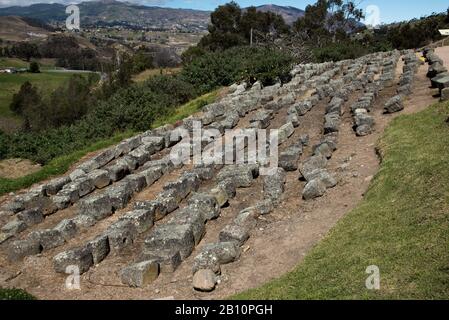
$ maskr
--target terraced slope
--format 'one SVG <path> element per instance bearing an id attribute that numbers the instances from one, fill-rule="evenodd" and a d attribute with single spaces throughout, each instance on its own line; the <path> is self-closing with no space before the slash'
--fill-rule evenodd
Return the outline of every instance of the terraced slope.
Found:
<path id="1" fill-rule="evenodd" d="M 392 113 L 400 112 L 407 103 L 407 96 L 423 89 L 431 100 L 431 90 L 423 86 L 422 65 L 415 53 L 394 51 L 335 63 L 300 65 L 293 69 L 291 83 L 264 88 L 258 83 L 248 88 L 246 83 L 229 87 L 229 93 L 218 102 L 204 107 L 203 112 L 184 120 L 180 127 L 165 126 L 126 140 L 84 162 L 69 174 L 23 192 L 2 205 L 1 263 L 4 285 L 22 287 L 41 298 L 154 298 L 168 296 L 179 298 L 206 298 L 221 297 L 243 290 L 280 275 L 301 260 L 303 253 L 321 238 L 344 213 L 359 201 L 377 167 L 373 143 L 376 135 L 382 132 Z M 278 139 L 255 154 L 248 152 L 249 163 L 222 162 L 223 158 L 248 150 L 249 143 L 227 143 L 228 149 L 218 148 L 230 129 L 237 129 L 261 142 L 268 139 L 260 129 L 278 130 Z M 66 271 L 76 265 L 81 273 L 81 291 L 65 290 Z M 196 124 L 195 119 L 210 131 L 191 146 L 180 134 L 192 131 Z M 269 154 L 280 155 L 273 175 L 264 175 Z M 203 151 L 203 162 L 179 163 L 180 158 L 191 159 L 191 149 Z"/>

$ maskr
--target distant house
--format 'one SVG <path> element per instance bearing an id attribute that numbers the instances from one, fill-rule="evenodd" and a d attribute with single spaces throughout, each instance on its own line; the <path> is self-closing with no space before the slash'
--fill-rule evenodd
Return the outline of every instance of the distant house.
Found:
<path id="1" fill-rule="evenodd" d="M 10 67 L 6 68 L 0 69 L 0 72 L 3 73 L 12 74 L 17 73 L 17 69 L 15 68 L 8 68 Z"/>

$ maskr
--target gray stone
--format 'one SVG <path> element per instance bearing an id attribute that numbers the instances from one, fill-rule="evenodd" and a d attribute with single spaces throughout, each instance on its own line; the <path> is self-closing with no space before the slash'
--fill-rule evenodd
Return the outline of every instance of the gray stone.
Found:
<path id="1" fill-rule="evenodd" d="M 108 236 L 106 235 L 101 235 L 94 239 L 90 241 L 89 241 L 87 245 L 92 254 L 93 260 L 93 264 L 96 265 L 102 262 L 108 255 L 110 251 L 109 240 Z"/>
<path id="2" fill-rule="evenodd" d="M 154 217 L 155 211 L 154 211 L 142 209 L 140 210 L 136 210 L 128 212 L 119 219 L 121 220 L 125 220 L 131 222 L 136 228 L 138 232 L 139 233 L 143 233 L 147 231 L 153 226 L 154 222 Z"/>
<path id="3" fill-rule="evenodd" d="M 274 207 L 273 201 L 270 199 L 265 199 L 255 203 L 257 204 L 253 207 L 256 209 L 257 213 L 261 215 L 265 215 L 270 213 L 273 211 Z"/>
<path id="4" fill-rule="evenodd" d="M 28 256 L 39 254 L 42 250 L 41 246 L 40 246 L 39 242 L 33 239 L 26 239 L 24 240 L 17 240 L 13 242 L 9 245 L 7 249 L 8 259 L 14 262 L 19 261 Z"/>
<path id="5" fill-rule="evenodd" d="M 72 183 L 76 189 L 77 189 L 79 194 L 79 198 L 81 198 L 95 190 L 95 185 L 94 185 L 92 180 L 87 177 L 80 177 L 82 178 L 78 178 L 76 181 L 72 182 Z"/>
<path id="6" fill-rule="evenodd" d="M 172 252 L 179 251 L 182 260 L 185 260 L 191 253 L 193 249 L 194 245 L 194 237 L 190 226 L 184 225 L 167 224 L 156 227 L 152 229 L 149 236 L 145 241 L 145 246 L 146 250 L 168 250 Z"/>
<path id="7" fill-rule="evenodd" d="M 278 168 L 273 175 L 263 176 L 263 185 L 264 197 L 271 199 L 273 201 L 279 202 L 282 195 L 284 191 L 284 187 L 286 180 L 286 174 L 283 168 Z"/>
<path id="8" fill-rule="evenodd" d="M 93 265 L 93 260 L 91 252 L 88 247 L 79 247 L 81 248 L 76 248 L 66 251 L 60 253 L 56 255 L 53 259 L 53 266 L 55 271 L 59 273 L 70 273 L 74 270 L 67 270 L 67 267 L 72 266 L 78 266 L 80 274 L 87 272 Z"/>
<path id="9" fill-rule="evenodd" d="M 72 202 L 70 196 L 66 195 L 56 195 L 51 198 L 51 200 L 54 205 L 58 210 L 62 210 L 70 206 Z"/>
<path id="10" fill-rule="evenodd" d="M 66 201 L 68 196 L 68 198 L 71 204 L 76 203 L 79 199 L 79 191 L 78 187 L 79 187 L 77 184 L 72 182 L 64 186 L 64 188 L 60 191 L 58 193 L 55 197 L 67 197 L 63 200 Z M 58 199 L 64 199 L 62 198 L 55 198 Z"/>
<path id="11" fill-rule="evenodd" d="M 280 127 L 278 133 L 278 144 L 281 144 L 285 142 L 293 134 L 295 130 L 293 124 L 290 122 Z"/>
<path id="12" fill-rule="evenodd" d="M 116 149 L 114 148 L 110 148 L 101 152 L 92 159 L 97 163 L 98 163 L 98 168 L 105 166 L 107 164 L 115 158 L 116 154 Z"/>
<path id="13" fill-rule="evenodd" d="M 204 221 L 212 220 L 218 218 L 220 214 L 220 207 L 215 197 L 208 194 L 200 193 L 194 193 L 188 201 L 188 207 L 194 210 L 198 210 L 202 214 Z"/>
<path id="14" fill-rule="evenodd" d="M 265 111 L 266 110 L 262 110 L 257 112 L 251 116 L 249 118 L 250 123 L 254 123 L 256 122 L 260 123 L 260 128 L 263 129 L 267 128 L 270 124 L 271 119 L 272 117 L 271 112 Z"/>
<path id="15" fill-rule="evenodd" d="M 149 168 L 140 172 L 139 175 L 141 175 L 145 178 L 147 186 L 151 186 L 152 185 L 162 176 L 163 172 L 162 168 L 159 166 L 154 166 L 156 167 Z"/>
<path id="16" fill-rule="evenodd" d="M 145 163 L 150 160 L 151 155 L 153 154 L 155 150 L 151 150 L 149 151 L 147 150 L 147 146 L 143 145 L 128 153 L 130 154 L 128 155 L 134 158 L 135 158 L 139 165 L 140 166 L 141 166 Z"/>
<path id="17" fill-rule="evenodd" d="M 181 257 L 179 251 L 163 250 L 151 250 L 149 251 L 144 251 L 137 260 L 142 261 L 146 261 L 150 260 L 158 263 L 161 273 L 174 273 L 181 263 L 182 262 Z"/>
<path id="18" fill-rule="evenodd" d="M 118 162 L 116 163 L 108 166 L 104 168 L 108 171 L 110 179 L 114 182 L 118 181 L 122 179 L 128 174 L 129 170 L 129 168 L 127 164 Z"/>
<path id="19" fill-rule="evenodd" d="M 125 208 L 132 196 L 133 192 L 129 184 L 124 181 L 123 182 L 119 182 L 111 186 L 107 189 L 106 194 L 109 198 L 110 202 L 110 204 L 114 210 L 118 210 L 124 208 Z M 109 209 L 109 206 L 106 208 Z"/>
<path id="20" fill-rule="evenodd" d="M 299 157 L 301 156 L 302 152 L 302 146 L 301 144 L 297 144 L 291 146 L 284 151 L 280 153 L 279 158 L 279 167 L 280 167 L 286 171 L 294 171 L 298 170 L 298 165 Z"/>
<path id="21" fill-rule="evenodd" d="M 330 114 L 325 115 L 324 132 L 326 134 L 339 131 L 340 123 L 340 117 L 338 114 L 334 113 L 330 113 Z"/>
<path id="22" fill-rule="evenodd" d="M 307 183 L 302 193 L 304 200 L 310 200 L 324 195 L 326 191 L 326 186 L 322 180 L 318 179 L 314 179 Z"/>
<path id="23" fill-rule="evenodd" d="M 94 170 L 88 174 L 88 177 L 96 188 L 101 189 L 109 185 L 111 181 L 108 171 L 104 170 Z"/>
<path id="24" fill-rule="evenodd" d="M 449 88 L 444 88 L 446 89 L 441 90 L 441 101 L 448 101 L 449 99 Z"/>
<path id="25" fill-rule="evenodd" d="M 159 274 L 159 265 L 153 261 L 145 261 L 143 262 L 135 263 L 121 270 L 120 275 L 122 283 L 123 283 L 131 287 L 143 287 L 148 284 L 156 280 Z"/>
<path id="26" fill-rule="evenodd" d="M 57 231 L 58 231 L 66 241 L 70 240 L 70 239 L 74 238 L 78 231 L 76 223 L 73 220 L 69 219 L 64 219 L 53 229 Z"/>
<path id="27" fill-rule="evenodd" d="M 92 217 L 87 215 L 82 214 L 78 214 L 80 215 L 75 216 L 72 220 L 75 224 L 78 229 L 81 229 L 88 228 L 96 224 L 96 220 Z"/>
<path id="28" fill-rule="evenodd" d="M 217 178 L 218 181 L 222 181 L 230 179 L 234 184 L 235 188 L 243 188 L 250 187 L 254 181 L 253 173 L 250 167 L 243 165 L 229 165 L 225 167 L 218 173 Z"/>
<path id="29" fill-rule="evenodd" d="M 308 100 L 301 102 L 296 104 L 295 107 L 298 113 L 298 115 L 303 116 L 312 109 L 313 106 L 312 101 Z"/>
<path id="30" fill-rule="evenodd" d="M 162 192 L 161 192 L 154 201 L 155 205 L 155 220 L 157 221 L 176 210 L 179 206 L 179 202 L 176 197 L 172 196 L 172 194 L 170 190 L 166 190 Z"/>
<path id="31" fill-rule="evenodd" d="M 73 181 L 74 181 L 78 179 L 86 176 L 86 174 L 83 170 L 79 169 L 75 169 L 72 173 L 71 172 L 69 176 L 72 182 Z"/>
<path id="32" fill-rule="evenodd" d="M 41 230 L 32 232 L 28 237 L 31 241 L 35 241 L 38 242 L 44 251 L 52 249 L 60 246 L 64 244 L 65 240 L 63 235 L 59 230 L 53 229 L 44 229 L 46 230 Z"/>
<path id="33" fill-rule="evenodd" d="M 327 159 L 321 155 L 316 155 L 311 157 L 310 157 L 306 160 L 304 162 L 300 167 L 300 171 L 302 175 L 302 176 L 305 180 L 310 181 L 313 176 L 313 175 L 316 170 L 325 168 L 327 164 Z"/>
<path id="34" fill-rule="evenodd" d="M 287 123 L 290 122 L 293 124 L 294 128 L 296 128 L 300 126 L 300 121 L 298 115 L 296 113 L 292 113 L 288 115 L 286 121 Z"/>
<path id="35" fill-rule="evenodd" d="M 245 228 L 249 230 L 249 229 L 253 229 L 257 224 L 257 218 L 259 214 L 256 208 L 252 207 L 251 207 L 241 211 L 234 219 L 233 222 L 234 224 Z"/>
<path id="36" fill-rule="evenodd" d="M 209 195 L 215 198 L 219 206 L 221 207 L 225 206 L 228 202 L 230 198 L 226 189 L 222 186 L 216 186 L 209 191 Z"/>
<path id="37" fill-rule="evenodd" d="M 249 237 L 247 230 L 243 227 L 236 225 L 228 225 L 220 231 L 219 236 L 219 241 L 222 242 L 235 242 L 239 246 L 243 245 Z"/>
<path id="38" fill-rule="evenodd" d="M 176 212 L 168 221 L 169 224 L 174 224 L 185 225 L 189 226 L 190 230 L 191 230 L 194 237 L 195 245 L 199 244 L 203 237 L 206 231 L 205 226 L 205 220 L 201 211 L 198 210 L 194 207 L 188 206 Z"/>
<path id="39" fill-rule="evenodd" d="M 398 95 L 396 96 L 395 96 L 386 102 L 384 109 L 385 113 L 393 113 L 398 112 L 404 109 L 403 101 L 403 97 L 399 95 Z"/>
<path id="40" fill-rule="evenodd" d="M 38 208 L 34 208 L 32 209 L 25 210 L 21 212 L 20 212 L 16 215 L 17 219 L 24 222 L 28 227 L 41 223 L 44 219 L 44 217 L 42 211 Z"/>
<path id="41" fill-rule="evenodd" d="M 206 292 L 214 291 L 217 280 L 215 275 L 213 271 L 206 269 L 201 269 L 196 272 L 193 277 L 193 285 L 194 289 L 199 291 Z"/>
<path id="42" fill-rule="evenodd" d="M 214 176 L 214 172 L 213 168 L 209 167 L 199 167 L 201 168 L 196 168 L 192 171 L 194 171 L 194 173 L 198 175 L 202 181 L 206 181 L 211 180 Z"/>
<path id="43" fill-rule="evenodd" d="M 364 125 L 359 126 L 356 128 L 356 132 L 357 136 L 365 136 L 371 134 L 373 132 L 373 128 L 370 126 L 366 124 L 362 124 Z"/>
<path id="44" fill-rule="evenodd" d="M 140 174 L 131 174 L 124 178 L 123 182 L 127 183 L 132 193 L 137 193 L 141 191 L 146 187 L 147 187 L 147 182 L 145 176 L 144 176 Z"/>
<path id="45" fill-rule="evenodd" d="M 28 227 L 26 223 L 17 219 L 13 219 L 5 225 L 4 225 L 2 229 L 1 228 L 2 233 L 13 235 L 15 235 L 27 229 L 27 227 Z"/>
<path id="46" fill-rule="evenodd" d="M 305 134 L 306 135 L 301 135 L 300 139 L 300 143 L 304 146 L 308 146 L 309 144 L 310 139 L 309 135 Z"/>
<path id="47" fill-rule="evenodd" d="M 329 159 L 332 157 L 333 151 L 329 144 L 325 142 L 323 142 L 314 147 L 314 155 L 321 155 L 326 158 Z"/>
<path id="48" fill-rule="evenodd" d="M 94 194 L 81 200 L 78 204 L 78 213 L 81 215 L 86 215 L 91 217 L 98 221 L 110 216 L 113 212 L 112 203 L 110 198 L 107 194 L 103 193 Z"/>
<path id="49" fill-rule="evenodd" d="M 317 179 L 323 182 L 327 189 L 328 188 L 332 188 L 336 186 L 337 184 L 337 182 L 334 176 L 329 173 L 326 169 L 321 169 L 314 172 L 313 172 L 311 176 L 311 180 L 313 180 Z"/>
<path id="50" fill-rule="evenodd" d="M 47 195 L 56 195 L 64 186 L 65 185 L 70 182 L 70 177 L 66 176 L 64 177 L 62 177 L 53 179 L 47 183 L 46 184 L 46 189 Z"/>
<path id="51" fill-rule="evenodd" d="M 137 229 L 134 224 L 128 221 L 124 220 L 120 220 L 110 225 L 105 234 L 108 238 L 110 250 L 112 253 L 119 254 L 124 250 L 130 247 L 134 242 L 136 238 L 138 233 Z"/>

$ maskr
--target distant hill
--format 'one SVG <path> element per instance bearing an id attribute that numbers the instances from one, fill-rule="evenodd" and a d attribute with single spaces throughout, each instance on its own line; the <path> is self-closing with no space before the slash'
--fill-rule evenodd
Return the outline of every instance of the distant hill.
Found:
<path id="1" fill-rule="evenodd" d="M 78 5 L 81 13 L 81 23 L 85 25 L 123 25 L 139 27 L 144 27 L 156 29 L 174 29 L 194 31 L 207 30 L 208 21 L 209 23 L 210 12 L 206 11 L 183 9 L 176 9 L 137 5 L 128 3 L 111 0 L 101 0 L 97 1 L 82 2 Z M 41 20 L 48 23 L 60 22 L 64 22 L 68 15 L 65 12 L 66 6 L 61 4 L 35 4 L 27 7 L 16 6 L 4 8 L 0 8 L 0 16 L 16 16 L 29 17 Z"/>
<path id="2" fill-rule="evenodd" d="M 179 9 L 165 8 L 154 6 L 145 6 L 111 0 L 101 0 L 95 1 L 83 2 L 78 5 L 81 12 L 81 23 L 88 26 L 97 25 L 113 26 L 114 25 L 123 25 L 129 27 L 134 27 L 156 29 L 174 29 L 188 31 L 206 31 L 210 18 L 211 12 L 187 9 Z M 65 11 L 66 5 L 60 4 L 36 4 L 26 7 L 16 6 L 4 8 L 0 8 L 0 16 L 17 16 L 28 17 L 40 20 L 47 23 L 63 23 L 67 17 Z M 291 24 L 304 15 L 304 11 L 297 8 L 287 6 L 267 5 L 263 5 L 256 8 L 261 11 L 270 11 L 282 15 L 287 23 Z"/>
<path id="3" fill-rule="evenodd" d="M 299 18 L 304 16 L 305 12 L 304 10 L 299 9 L 295 7 L 287 6 L 281 6 L 270 4 L 266 5 L 262 5 L 257 7 L 256 6 L 257 10 L 265 12 L 270 11 L 275 13 L 281 15 L 288 24 L 292 24 Z"/>
<path id="4" fill-rule="evenodd" d="M 6 16 L 0 18 L 0 38 L 4 40 L 15 41 L 33 40 L 44 39 L 53 31 L 51 27 L 39 21 L 30 18 L 14 16 Z"/>

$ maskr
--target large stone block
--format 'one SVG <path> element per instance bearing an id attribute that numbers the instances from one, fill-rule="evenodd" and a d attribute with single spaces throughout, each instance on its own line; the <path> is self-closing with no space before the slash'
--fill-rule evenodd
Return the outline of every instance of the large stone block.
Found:
<path id="1" fill-rule="evenodd" d="M 200 193 L 194 193 L 188 201 L 188 207 L 192 210 L 196 210 L 202 213 L 204 221 L 206 221 L 218 218 L 220 214 L 220 207 L 218 203 L 216 198 L 208 194 Z"/>
<path id="2" fill-rule="evenodd" d="M 192 269 L 193 273 L 194 273 L 201 269 L 209 269 L 218 274 L 220 273 L 220 265 L 228 264 L 238 259 L 241 253 L 240 247 L 233 241 L 231 242 L 222 242 L 207 244 L 202 248 L 199 254 L 195 257 Z"/>
<path id="3" fill-rule="evenodd" d="M 108 195 L 104 193 L 97 193 L 99 194 L 94 194 L 87 197 L 81 200 L 78 204 L 78 214 L 83 215 L 89 216 L 93 218 L 98 221 L 104 219 L 109 216 L 113 214 L 113 209 L 112 205 L 113 203 Z"/>
<path id="4" fill-rule="evenodd" d="M 143 287 L 148 284 L 156 280 L 159 274 L 159 266 L 157 262 L 151 261 L 146 261 L 142 262 L 136 263 L 124 268 L 120 272 L 121 282 L 131 287 Z"/>
<path id="5" fill-rule="evenodd" d="M 188 225 L 194 237 L 195 245 L 196 245 L 200 242 L 204 235 L 206 230 L 205 227 L 205 220 L 203 216 L 202 212 L 191 206 L 187 206 L 173 214 L 173 216 L 167 222 L 171 224 L 184 225 Z"/>
<path id="6" fill-rule="evenodd" d="M 313 177 L 314 172 L 317 170 L 325 168 L 327 164 L 327 159 L 321 155 L 318 155 L 307 158 L 300 167 L 300 171 L 302 175 L 302 176 L 305 180 L 310 181 Z"/>
<path id="7" fill-rule="evenodd" d="M 93 265 L 93 260 L 91 250 L 87 247 L 79 247 L 81 248 L 76 248 L 66 251 L 60 253 L 56 255 L 53 259 L 53 266 L 55 271 L 59 273 L 70 273 L 74 270 L 67 270 L 67 267 L 72 266 L 78 266 L 80 274 L 87 272 Z"/>
<path id="8" fill-rule="evenodd" d="M 391 99 L 387 101 L 384 107 L 384 112 L 387 113 L 393 113 L 398 112 L 404 109 L 403 101 L 403 97 L 399 95 L 392 97 Z"/>
<path id="9" fill-rule="evenodd" d="M 109 185 L 111 181 L 108 171 L 104 170 L 98 170 L 100 169 L 92 171 L 88 175 L 88 177 L 96 188 L 101 189 Z"/>
<path id="10" fill-rule="evenodd" d="M 128 182 L 123 181 L 115 184 L 111 186 L 107 189 L 106 194 L 109 197 L 113 210 L 118 210 L 123 208 L 127 205 L 131 198 L 133 194 L 133 192 Z"/>
<path id="11" fill-rule="evenodd" d="M 78 231 L 78 229 L 76 223 L 71 219 L 64 219 L 53 229 L 57 231 L 58 231 L 66 241 L 68 241 L 73 238 L 74 238 Z"/>
<path id="12" fill-rule="evenodd" d="M 163 225 L 153 228 L 148 237 L 145 241 L 145 246 L 146 250 L 168 250 L 172 252 L 179 251 L 182 260 L 185 260 L 191 253 L 193 249 L 194 245 L 194 237 L 190 225 L 184 225 L 166 224 L 168 225 Z"/>
<path id="13" fill-rule="evenodd" d="M 108 236 L 106 235 L 101 235 L 90 241 L 89 241 L 87 245 L 92 254 L 93 260 L 94 265 L 96 265 L 103 261 L 108 255 L 110 251 L 109 240 Z"/>
<path id="14" fill-rule="evenodd" d="M 119 254 L 131 246 L 134 242 L 136 238 L 138 233 L 137 229 L 134 224 L 129 221 L 123 220 L 119 220 L 110 226 L 107 230 L 105 234 L 108 238 L 109 243 L 110 251 L 115 254 Z"/>
<path id="15" fill-rule="evenodd" d="M 286 180 L 286 175 L 285 170 L 281 168 L 277 168 L 274 174 L 272 175 L 263 176 L 263 185 L 264 197 L 268 198 L 274 201 L 279 202 L 280 198 L 284 191 L 284 187 Z"/>
<path id="16" fill-rule="evenodd" d="M 219 238 L 220 242 L 234 242 L 239 246 L 243 245 L 249 237 L 249 234 L 245 227 L 231 224 L 222 229 L 219 234 Z"/>
<path id="17" fill-rule="evenodd" d="M 44 217 L 41 209 L 39 208 L 35 208 L 26 210 L 19 212 L 16 216 L 16 218 L 20 221 L 24 222 L 28 227 L 41 223 L 44 219 Z"/>
<path id="18" fill-rule="evenodd" d="M 29 234 L 28 239 L 30 239 L 30 241 L 34 241 L 38 243 L 44 251 L 52 249 L 60 246 L 64 244 L 65 240 L 63 235 L 59 230 L 53 229 L 47 229 L 43 230 L 35 231 Z"/>
<path id="19" fill-rule="evenodd" d="M 154 250 L 146 251 L 144 250 L 138 258 L 138 262 L 145 261 L 149 261 L 149 260 L 159 263 L 159 268 L 161 273 L 173 273 L 178 268 L 182 261 L 179 251 L 163 250 Z"/>
<path id="20" fill-rule="evenodd" d="M 24 240 L 17 240 L 11 243 L 7 248 L 8 259 L 13 262 L 21 260 L 26 257 L 29 256 L 38 254 L 42 251 L 42 247 L 40 246 L 39 242 L 34 239 L 26 239 Z"/>
<path id="21" fill-rule="evenodd" d="M 154 223 L 154 218 L 155 212 L 156 211 L 152 210 L 140 209 L 142 210 L 136 210 L 128 212 L 119 219 L 131 222 L 136 228 L 138 232 L 139 233 L 143 233 L 147 231 L 152 227 Z"/>
<path id="22" fill-rule="evenodd" d="M 302 195 L 305 201 L 306 200 L 310 200 L 324 195 L 326 191 L 326 187 L 325 183 L 321 180 L 319 179 L 314 179 L 307 183 L 303 191 Z"/>

